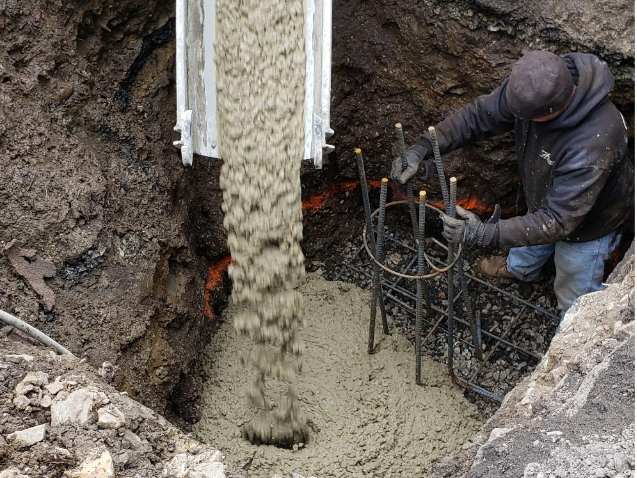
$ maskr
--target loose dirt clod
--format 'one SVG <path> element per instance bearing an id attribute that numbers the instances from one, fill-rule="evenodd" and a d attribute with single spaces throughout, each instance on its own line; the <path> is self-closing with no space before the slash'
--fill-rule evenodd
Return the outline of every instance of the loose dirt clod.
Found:
<path id="1" fill-rule="evenodd" d="M 291 472 L 322 477 L 421 476 L 430 463 L 458 449 L 481 426 L 477 411 L 450 381 L 444 366 L 426 358 L 423 362 L 423 387 L 415 384 L 413 347 L 400 333 L 385 337 L 379 330 L 379 351 L 371 356 L 366 353 L 366 342 L 369 312 L 368 293 L 353 285 L 339 282 L 330 282 L 313 275 L 299 289 L 305 301 L 305 326 L 301 329 L 300 338 L 308 345 L 304 354 L 304 373 L 297 378 L 297 384 L 312 433 L 308 441 L 291 451 L 268 446 L 259 448 L 250 469 L 251 476 L 270 478 L 274 472 L 287 476 Z M 236 398 L 249 381 L 239 356 L 252 346 L 246 337 L 237 336 L 231 325 L 233 316 L 239 311 L 235 308 L 226 312 L 225 321 L 202 356 L 208 379 L 203 390 L 202 417 L 194 429 L 201 440 L 213 442 L 237 462 L 255 449 L 241 438 L 241 426 L 253 418 L 254 413 L 247 403 Z M 267 384 L 268 392 L 279 391 L 280 387 Z"/>
<path id="2" fill-rule="evenodd" d="M 245 350 L 244 360 L 257 370 L 257 376 L 248 389 L 249 404 L 260 412 L 244 427 L 245 438 L 255 443 L 272 443 L 290 447 L 307 439 L 306 423 L 299 408 L 296 393 L 289 386 L 274 406 L 266 400 L 266 376 L 290 383 L 299 371 L 302 346 L 297 337 L 302 306 L 301 295 L 292 288 L 304 276 L 304 258 L 301 250 L 302 228 L 300 168 L 303 151 L 303 114 L 305 66 L 304 41 L 304 9 L 302 0 L 284 2 L 253 0 L 244 1 L 225 0 L 217 2 L 217 65 L 218 109 L 221 149 L 224 161 L 220 178 L 223 191 L 224 226 L 228 232 L 228 246 L 234 261 L 228 270 L 233 280 L 233 301 L 246 306 L 235 317 L 235 327 L 257 344 Z"/>

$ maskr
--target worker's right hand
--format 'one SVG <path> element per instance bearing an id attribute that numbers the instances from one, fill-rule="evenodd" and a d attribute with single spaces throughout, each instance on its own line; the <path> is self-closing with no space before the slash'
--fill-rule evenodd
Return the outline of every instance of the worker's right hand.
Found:
<path id="1" fill-rule="evenodd" d="M 420 164 L 424 162 L 425 174 L 425 180 L 429 180 L 433 175 L 433 164 L 429 161 L 423 161 L 424 158 L 419 155 L 416 151 L 410 150 L 406 150 L 407 167 L 404 171 L 402 168 L 402 160 L 400 156 L 394 159 L 392 164 L 391 175 L 392 179 L 404 184 L 412 178 L 417 172 Z"/>

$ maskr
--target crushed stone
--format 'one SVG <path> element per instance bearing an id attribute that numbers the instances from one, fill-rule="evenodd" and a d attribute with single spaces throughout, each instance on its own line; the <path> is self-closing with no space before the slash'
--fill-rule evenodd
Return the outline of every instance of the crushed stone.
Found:
<path id="1" fill-rule="evenodd" d="M 0 478 L 80 478 L 88 476 L 127 478 L 192 478 L 210 476 L 217 478 L 243 478 L 243 471 L 225 460 L 217 449 L 194 440 L 177 429 L 161 416 L 105 383 L 96 373 L 95 367 L 69 356 L 57 355 L 46 347 L 30 345 L 0 332 Z M 7 356 L 30 355 L 31 360 L 8 361 Z M 24 408 L 12 403 L 15 396 L 23 397 L 27 404 Z M 110 420 L 105 428 L 104 416 L 107 411 L 117 420 L 117 426 Z M 69 420 L 55 420 L 58 413 Z"/>
<path id="2" fill-rule="evenodd" d="M 319 477 L 420 476 L 429 464 L 459 449 L 479 428 L 481 423 L 478 411 L 449 379 L 444 365 L 423 358 L 423 386 L 416 386 L 413 347 L 401 333 L 385 337 L 379 327 L 379 351 L 370 357 L 366 351 L 369 311 L 369 293 L 354 285 L 340 282 L 329 282 L 313 273 L 299 289 L 305 300 L 305 325 L 299 334 L 306 345 L 303 373 L 297 377 L 297 384 L 312 432 L 308 442 L 292 451 L 269 446 L 254 447 L 241 438 L 241 427 L 255 414 L 246 401 L 238 399 L 249 384 L 249 378 L 239 356 L 252 346 L 247 338 L 236 334 L 231 325 L 236 308 L 227 310 L 224 322 L 203 354 L 203 364 L 207 374 L 201 406 L 201 420 L 194 427 L 199 440 L 213 442 L 235 462 L 256 451 L 249 473 L 255 477 L 269 477 L 276 473 L 286 476 L 292 472 Z"/>
<path id="3" fill-rule="evenodd" d="M 299 371 L 302 346 L 297 337 L 303 298 L 293 288 L 304 275 L 304 258 L 301 248 L 302 224 L 300 169 L 303 152 L 305 55 L 304 50 L 304 5 L 302 0 L 282 2 L 257 0 L 221 0 L 216 3 L 217 25 L 216 47 L 219 135 L 223 163 L 220 179 L 223 195 L 224 227 L 228 233 L 228 245 L 233 261 L 229 269 L 233 284 L 233 301 L 245 307 L 234 317 L 236 329 L 251 338 L 255 345 L 245 350 L 244 359 L 256 372 L 248 394 L 251 405 L 260 412 L 244 427 L 244 435 L 252 442 L 288 446 L 305 441 L 307 437 L 306 424 L 294 389 L 290 386 L 280 393 L 276 405 L 270 404 L 266 396 L 266 379 L 271 378 L 290 383 Z"/>

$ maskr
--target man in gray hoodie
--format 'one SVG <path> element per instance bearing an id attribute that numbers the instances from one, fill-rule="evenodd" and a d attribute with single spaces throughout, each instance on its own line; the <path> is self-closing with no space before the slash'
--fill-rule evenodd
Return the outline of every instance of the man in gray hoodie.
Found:
<path id="1" fill-rule="evenodd" d="M 480 264 L 480 271 L 486 276 L 527 281 L 539 280 L 543 266 L 554 253 L 556 269 L 555 291 L 560 309 L 565 312 L 579 295 L 602 289 L 603 265 L 619 242 L 618 229 L 629 216 L 634 206 L 634 167 L 626 156 L 627 127 L 621 114 L 607 97 L 614 87 L 614 80 L 608 66 L 593 55 L 574 53 L 561 57 L 549 52 L 535 51 L 526 54 L 515 64 L 509 77 L 491 94 L 483 96 L 435 126 L 442 154 L 474 142 L 513 130 L 520 174 L 528 210 L 527 214 L 489 224 L 483 223 L 475 214 L 458 207 L 459 219 L 444 216 L 444 234 L 447 239 L 472 245 L 511 247 L 508 257 L 485 258 Z M 422 163 L 428 172 L 434 168 L 427 159 L 433 152 L 429 135 L 425 134 L 408 152 L 408 166 L 403 172 L 400 160 L 394 160 L 391 177 L 403 183 L 410 179 Z"/>

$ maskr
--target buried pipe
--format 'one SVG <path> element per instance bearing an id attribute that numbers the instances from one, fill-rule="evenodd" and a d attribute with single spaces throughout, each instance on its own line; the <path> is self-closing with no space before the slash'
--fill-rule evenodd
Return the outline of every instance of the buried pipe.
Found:
<path id="1" fill-rule="evenodd" d="M 42 332 L 20 319 L 0 309 L 0 320 L 13 327 L 25 333 L 43 344 L 53 348 L 61 354 L 74 356 L 70 351 L 48 336 Z"/>

